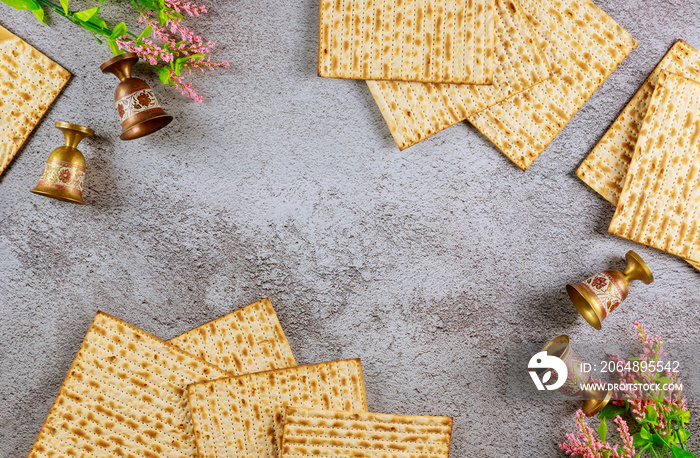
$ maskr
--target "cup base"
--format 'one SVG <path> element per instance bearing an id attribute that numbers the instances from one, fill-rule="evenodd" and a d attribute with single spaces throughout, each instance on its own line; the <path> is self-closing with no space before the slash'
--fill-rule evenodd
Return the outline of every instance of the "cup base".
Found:
<path id="1" fill-rule="evenodd" d="M 119 138 L 123 141 L 134 140 L 146 136 L 155 132 L 168 125 L 173 119 L 173 117 L 169 115 L 165 114 L 157 116 L 136 124 L 123 131 Z"/>
<path id="2" fill-rule="evenodd" d="M 56 194 L 54 190 L 50 189 L 43 189 L 39 187 L 35 188 L 30 190 L 32 193 L 46 197 L 52 198 L 58 200 L 81 205 L 84 205 L 85 203 L 81 197 L 63 193 Z"/>

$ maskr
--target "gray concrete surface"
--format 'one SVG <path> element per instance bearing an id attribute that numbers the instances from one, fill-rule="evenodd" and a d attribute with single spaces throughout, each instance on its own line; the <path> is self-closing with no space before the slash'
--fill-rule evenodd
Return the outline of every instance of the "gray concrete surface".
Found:
<path id="1" fill-rule="evenodd" d="M 197 29 L 218 44 L 217 56 L 231 60 L 232 68 L 194 79 L 206 100 L 200 106 L 159 85 L 143 65 L 138 67 L 176 120 L 163 132 L 135 142 L 121 142 L 112 96 L 117 80 L 97 68 L 110 54 L 87 34 L 56 17 L 50 27 L 40 27 L 30 15 L 0 5 L 0 22 L 70 70 L 75 76 L 0 182 L 0 457 L 21 457 L 27 454 L 96 310 L 103 310 L 165 339 L 268 295 L 272 299 L 299 363 L 354 357 L 362 358 L 370 410 L 382 412 L 449 415 L 455 418 L 452 457 L 560 457 L 557 445 L 572 428 L 578 403 L 530 403 L 511 399 L 504 386 L 508 343 L 545 340 L 566 332 L 575 340 L 633 340 L 632 322 L 639 319 L 670 342 L 700 342 L 700 273 L 675 257 L 606 234 L 614 209 L 573 176 L 575 169 L 677 37 L 700 48 L 700 3 L 687 0 L 600 0 L 596 1 L 641 43 L 527 173 L 521 172 L 466 123 L 451 128 L 403 152 L 398 151 L 364 82 L 322 79 L 316 76 L 317 1 L 243 0 L 210 4 L 211 14 L 198 21 Z M 605 268 L 623 268 L 622 255 L 632 248 L 648 260 L 658 279 L 652 286 L 634 285 L 631 298 L 608 319 L 602 332 L 595 331 L 576 314 L 563 287 Z M 92 126 L 100 137 L 82 143 L 88 164 L 84 207 L 46 200 L 27 192 L 35 185 L 49 152 L 61 142 L 57 119 Z M 695 450 L 700 448 L 697 398 L 691 425 Z M 115 18 L 125 13 L 108 1 L 104 15 Z"/>

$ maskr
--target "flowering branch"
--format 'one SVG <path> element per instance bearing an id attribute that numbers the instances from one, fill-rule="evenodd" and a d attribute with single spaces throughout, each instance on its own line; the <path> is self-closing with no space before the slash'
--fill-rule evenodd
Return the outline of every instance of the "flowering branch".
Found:
<path id="1" fill-rule="evenodd" d="M 690 435 L 685 426 L 689 421 L 690 417 L 685 398 L 680 390 L 660 390 L 650 389 L 645 391 L 635 390 L 634 387 L 645 386 L 652 387 L 672 384 L 676 387 L 680 387 L 677 373 L 663 363 L 663 359 L 666 355 L 661 338 L 655 334 L 652 338 L 641 323 L 635 322 L 634 326 L 643 350 L 639 357 L 624 359 L 615 354 L 611 355 L 616 366 L 620 368 L 618 385 L 626 387 L 625 391 L 616 393 L 617 400 L 606 406 L 598 416 L 602 421 L 598 431 L 601 439 L 598 439 L 593 430 L 585 423 L 582 410 L 577 412 L 577 427 L 579 431 L 577 435 L 567 434 L 568 442 L 559 445 L 567 454 L 587 458 L 626 458 L 639 457 L 646 451 L 653 457 L 671 456 L 675 458 L 688 458 L 697 457 L 688 451 L 687 441 Z M 613 417 L 622 443 L 622 449 L 605 442 L 607 429 L 605 420 Z M 619 414 L 628 415 L 639 429 L 638 433 L 630 436 L 627 423 Z M 636 448 L 639 448 L 639 454 L 635 456 Z"/>
<path id="2" fill-rule="evenodd" d="M 144 31 L 136 40 L 124 36 L 117 39 L 116 43 L 119 49 L 137 53 L 141 58 L 158 67 L 158 73 L 161 83 L 175 86 L 185 95 L 192 98 L 198 103 L 203 100 L 194 90 L 190 83 L 184 81 L 183 72 L 192 73 L 195 69 L 202 72 L 220 67 L 229 68 L 228 61 L 214 61 L 208 56 L 215 44 L 205 40 L 182 24 L 183 12 L 192 18 L 208 12 L 205 6 L 179 0 L 159 0 L 155 2 L 148 0 L 131 1 L 139 12 L 138 23 L 147 25 Z M 156 11 L 148 8 L 157 4 L 159 8 L 156 19 Z M 161 42 L 160 46 L 146 36 L 150 36 Z"/>
<path id="3" fill-rule="evenodd" d="M 229 67 L 229 62 L 212 60 L 209 55 L 214 47 L 214 42 L 206 41 L 183 24 L 184 17 L 197 17 L 208 12 L 206 6 L 183 0 L 131 0 L 130 2 L 139 13 L 138 24 L 146 27 L 138 36 L 128 30 L 124 21 L 111 29 L 99 15 L 101 6 L 82 11 L 70 11 L 69 0 L 60 0 L 60 5 L 54 3 L 50 0 L 0 0 L 16 9 L 29 10 L 44 24 L 44 7 L 49 9 L 91 32 L 98 42 L 103 43 L 102 39 L 106 39 L 114 55 L 118 55 L 126 52 L 133 52 L 156 68 L 161 83 L 176 87 L 183 94 L 201 104 L 202 98 L 185 79 L 185 74 L 191 74 L 194 70 L 203 72 L 221 67 L 225 68 Z"/>

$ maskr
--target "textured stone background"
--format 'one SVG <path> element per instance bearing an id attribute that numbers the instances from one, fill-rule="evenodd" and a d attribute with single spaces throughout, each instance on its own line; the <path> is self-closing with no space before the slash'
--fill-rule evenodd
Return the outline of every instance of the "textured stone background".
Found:
<path id="1" fill-rule="evenodd" d="M 217 56 L 231 60 L 231 69 L 194 79 L 206 100 L 200 106 L 161 86 L 145 66 L 138 67 L 176 120 L 161 133 L 133 142 L 121 142 L 112 96 L 117 80 L 97 68 L 110 54 L 87 33 L 56 17 L 51 27 L 40 27 L 29 14 L 1 6 L 1 22 L 76 75 L 0 181 L 0 457 L 21 457 L 27 454 L 96 310 L 102 310 L 166 339 L 267 295 L 272 299 L 299 363 L 354 357 L 362 358 L 370 409 L 379 412 L 450 415 L 455 418 L 452 452 L 454 457 L 562 457 L 555 444 L 573 429 L 576 402 L 542 404 L 513 400 L 505 390 L 506 348 L 514 342 L 542 341 L 567 332 L 573 340 L 632 341 L 632 321 L 641 320 L 672 343 L 700 341 L 700 274 L 678 258 L 606 234 L 614 209 L 574 176 L 575 169 L 677 37 L 700 48 L 700 4 L 692 0 L 596 0 L 600 5 L 641 43 L 527 173 L 522 173 L 468 124 L 457 125 L 403 152 L 399 152 L 364 82 L 322 79 L 316 77 L 317 1 L 242 0 L 210 4 L 211 14 L 199 20 L 196 28 L 219 44 Z M 623 268 L 622 256 L 633 248 L 649 262 L 658 280 L 650 286 L 636 284 L 630 297 L 598 333 L 577 315 L 563 287 L 605 268 Z M 50 151 L 61 144 L 61 135 L 52 125 L 59 119 L 92 126 L 100 136 L 81 145 L 88 161 L 84 207 L 30 195 Z M 104 10 L 107 18 L 124 15 L 108 1 Z M 692 429 L 698 433 L 697 402 Z M 700 434 L 691 443 L 700 450 Z"/>

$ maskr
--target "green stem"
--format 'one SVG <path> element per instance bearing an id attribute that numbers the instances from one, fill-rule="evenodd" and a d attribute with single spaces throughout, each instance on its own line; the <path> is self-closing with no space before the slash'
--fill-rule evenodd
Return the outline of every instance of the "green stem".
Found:
<path id="1" fill-rule="evenodd" d="M 40 3 L 77 25 L 91 32 L 96 33 L 106 38 L 110 37 L 112 33 L 112 30 L 92 24 L 90 24 L 91 28 L 86 28 L 84 24 L 75 17 L 75 12 L 71 11 L 66 14 L 62 6 L 56 4 L 48 0 L 36 0 Z M 130 32 L 126 33 L 134 38 L 138 37 Z"/>

